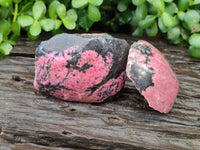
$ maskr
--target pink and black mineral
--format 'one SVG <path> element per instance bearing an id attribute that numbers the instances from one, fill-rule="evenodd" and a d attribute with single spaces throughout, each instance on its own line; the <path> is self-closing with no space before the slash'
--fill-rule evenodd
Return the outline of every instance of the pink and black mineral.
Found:
<path id="1" fill-rule="evenodd" d="M 64 33 L 55 36 L 50 39 L 46 41 L 41 42 L 39 46 L 36 51 L 35 72 L 34 87 L 41 93 L 45 95 L 49 95 L 63 100 L 96 103 L 102 102 L 106 100 L 111 99 L 121 90 L 124 84 L 125 80 L 125 73 L 129 48 L 128 43 L 124 40 L 118 39 L 106 34 L 68 34 Z"/>
<path id="2" fill-rule="evenodd" d="M 140 40 L 140 41 L 133 43 L 129 51 L 127 67 L 126 71 L 127 75 L 134 83 L 139 92 L 143 95 L 149 104 L 149 106 L 158 111 L 162 113 L 167 113 L 171 110 L 174 103 L 177 95 L 178 93 L 179 85 L 178 80 L 175 73 L 174 73 L 170 67 L 169 63 L 167 61 L 163 56 L 156 48 L 146 41 Z"/>

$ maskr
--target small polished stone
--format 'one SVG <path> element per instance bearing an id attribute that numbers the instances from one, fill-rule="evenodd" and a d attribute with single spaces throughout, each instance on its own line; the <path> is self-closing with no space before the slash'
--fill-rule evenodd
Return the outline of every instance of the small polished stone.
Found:
<path id="1" fill-rule="evenodd" d="M 168 113 L 172 108 L 174 104 L 176 97 L 178 93 L 179 85 L 177 77 L 167 61 L 158 49 L 146 41 L 140 40 L 140 41 L 133 43 L 129 51 L 127 67 L 126 72 L 130 80 L 132 80 L 138 90 L 144 97 L 147 101 L 150 107 L 162 113 Z"/>

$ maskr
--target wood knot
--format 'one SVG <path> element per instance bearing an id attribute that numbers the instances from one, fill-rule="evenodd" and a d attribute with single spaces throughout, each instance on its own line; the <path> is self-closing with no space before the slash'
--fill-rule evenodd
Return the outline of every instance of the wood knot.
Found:
<path id="1" fill-rule="evenodd" d="M 22 81 L 21 77 L 18 75 L 12 75 L 12 80 L 19 82 Z"/>
<path id="2" fill-rule="evenodd" d="M 114 116 L 110 116 L 108 117 L 104 119 L 103 119 L 106 123 L 114 125 L 120 125 L 124 124 L 124 120 L 118 117 Z"/>
<path id="3" fill-rule="evenodd" d="M 65 135 L 69 135 L 67 136 L 72 135 L 72 133 L 67 131 L 63 131 L 62 134 Z"/>
<path id="4" fill-rule="evenodd" d="M 70 112 L 76 112 L 77 110 L 73 108 L 72 109 L 71 107 Z"/>

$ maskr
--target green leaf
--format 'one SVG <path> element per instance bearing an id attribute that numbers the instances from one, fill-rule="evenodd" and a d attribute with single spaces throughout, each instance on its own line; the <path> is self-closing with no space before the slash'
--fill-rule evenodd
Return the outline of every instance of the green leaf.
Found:
<path id="1" fill-rule="evenodd" d="M 64 33 L 64 31 L 62 29 L 58 28 L 57 30 L 53 30 L 52 32 L 52 36 L 53 35 Z"/>
<path id="2" fill-rule="evenodd" d="M 121 0 L 118 2 L 117 9 L 118 11 L 123 12 L 126 10 L 127 10 L 129 4 L 129 0 Z"/>
<path id="3" fill-rule="evenodd" d="M 75 21 L 77 21 L 78 17 L 77 13 L 75 9 L 69 9 L 67 12 L 67 18 L 72 19 Z"/>
<path id="4" fill-rule="evenodd" d="M 33 6 L 32 8 L 33 16 L 34 19 L 37 20 L 41 19 L 43 16 L 44 18 L 44 16 L 46 12 L 46 7 L 43 1 L 36 1 Z"/>
<path id="5" fill-rule="evenodd" d="M 52 31 L 55 27 L 55 23 L 53 19 L 45 18 L 47 19 L 42 19 L 40 22 L 40 24 L 43 30 L 47 32 Z"/>
<path id="6" fill-rule="evenodd" d="M 20 39 L 20 35 L 18 35 L 14 33 L 13 33 L 9 36 L 9 40 L 6 41 L 8 42 L 9 41 L 11 45 L 15 45 L 19 40 Z"/>
<path id="7" fill-rule="evenodd" d="M 189 55 L 195 58 L 200 59 L 200 48 L 196 48 L 192 46 L 190 46 L 188 50 Z"/>
<path id="8" fill-rule="evenodd" d="M 41 32 L 41 27 L 39 22 L 37 21 L 36 21 L 30 26 L 29 31 L 30 35 L 34 36 L 38 36 Z"/>
<path id="9" fill-rule="evenodd" d="M 166 33 L 168 30 L 168 29 L 163 23 L 161 18 L 158 18 L 158 26 L 162 33 Z"/>
<path id="10" fill-rule="evenodd" d="M 71 5 L 68 3 L 72 0 L 60 0 L 58 1 L 62 3 L 66 6 Z M 51 0 L 46 0 L 49 1 L 53 1 Z"/>
<path id="11" fill-rule="evenodd" d="M 190 36 L 188 41 L 191 46 L 196 48 L 200 48 L 200 33 L 195 33 Z"/>
<path id="12" fill-rule="evenodd" d="M 148 10 L 149 14 L 151 14 L 157 16 L 158 16 L 159 12 L 154 6 L 150 4 L 151 5 L 146 5 L 148 6 Z"/>
<path id="13" fill-rule="evenodd" d="M 62 23 L 59 19 L 55 19 L 54 22 L 55 22 L 55 26 L 54 30 L 58 30 L 60 27 Z"/>
<path id="14" fill-rule="evenodd" d="M 174 45 L 178 45 L 178 46 L 182 47 L 186 46 L 186 42 L 184 41 L 183 40 L 180 36 L 179 38 L 178 38 L 174 40 L 169 40 L 169 43 Z"/>
<path id="15" fill-rule="evenodd" d="M 4 7 L 8 7 L 12 4 L 12 0 L 0 0 L 0 5 Z"/>
<path id="16" fill-rule="evenodd" d="M 123 15 L 121 15 L 123 20 L 126 25 L 127 22 L 127 24 L 131 22 L 133 16 L 131 15 L 133 15 L 132 12 L 133 11 L 127 10 L 126 11 L 121 14 Z"/>
<path id="17" fill-rule="evenodd" d="M 173 0 L 164 0 L 165 3 L 169 3 L 173 2 Z"/>
<path id="18" fill-rule="evenodd" d="M 151 37 L 153 37 L 157 35 L 158 31 L 158 27 L 156 21 L 150 26 L 150 27 L 146 29 L 146 34 Z"/>
<path id="19" fill-rule="evenodd" d="M 193 2 L 194 5 L 199 5 L 200 4 L 200 0 L 194 0 L 194 4 Z"/>
<path id="20" fill-rule="evenodd" d="M 19 22 L 17 21 L 13 23 L 12 26 L 12 32 L 16 34 L 16 35 L 20 35 L 21 28 Z"/>
<path id="21" fill-rule="evenodd" d="M 161 17 L 162 21 L 164 25 L 165 26 L 169 28 L 171 28 L 175 26 L 176 24 L 175 20 L 169 13 L 165 12 L 164 12 Z"/>
<path id="22" fill-rule="evenodd" d="M 83 9 L 79 11 L 78 14 L 79 18 L 78 19 L 78 25 L 84 29 L 85 29 L 86 32 L 88 32 L 90 28 L 93 24 L 93 21 L 90 20 L 88 16 L 87 14 L 86 16 L 87 12 L 85 9 Z"/>
<path id="23" fill-rule="evenodd" d="M 179 38 L 180 36 L 180 28 L 178 27 L 172 27 L 174 28 L 170 28 L 167 33 L 167 38 L 171 40 L 175 40 Z"/>
<path id="24" fill-rule="evenodd" d="M 181 28 L 181 35 L 182 39 L 188 41 L 189 35 L 189 34 L 188 30 L 187 30 L 183 28 Z"/>
<path id="25" fill-rule="evenodd" d="M 49 16 L 50 18 L 55 19 L 57 18 L 57 11 L 56 13 L 57 9 L 57 6 L 61 3 L 56 0 L 54 1 L 52 1 L 49 6 L 48 11 Z"/>
<path id="26" fill-rule="evenodd" d="M 33 4 L 32 0 L 31 2 L 25 3 L 25 4 L 20 10 L 18 14 L 19 17 L 22 13 L 24 13 L 28 11 L 32 8 Z"/>
<path id="27" fill-rule="evenodd" d="M 172 15 L 178 12 L 178 9 L 175 3 L 170 3 L 166 6 L 165 11 L 166 12 Z"/>
<path id="28" fill-rule="evenodd" d="M 195 10 L 190 10 L 188 11 L 187 11 L 185 15 L 183 20 L 184 22 L 191 31 L 195 25 L 199 23 L 200 19 L 200 17 L 199 13 Z"/>
<path id="29" fill-rule="evenodd" d="M 164 0 L 146 0 L 158 10 L 162 13 L 163 13 L 165 9 L 165 5 Z"/>
<path id="30" fill-rule="evenodd" d="M 2 33 L 5 38 L 9 33 L 10 31 L 10 25 L 8 21 L 4 19 L 2 20 L 0 20 L 0 33 Z"/>
<path id="31" fill-rule="evenodd" d="M 181 11 L 179 11 L 177 15 L 179 19 L 179 20 L 183 21 L 185 14 L 185 12 Z"/>
<path id="32" fill-rule="evenodd" d="M 65 5 L 61 4 L 58 4 L 57 7 L 56 11 L 58 16 L 59 16 L 60 19 L 64 19 L 66 15 L 66 9 Z"/>
<path id="33" fill-rule="evenodd" d="M 131 25 L 133 26 L 137 26 L 138 24 L 139 19 L 136 17 L 136 12 L 134 11 L 132 11 L 132 18 L 130 22 Z"/>
<path id="34" fill-rule="evenodd" d="M 18 16 L 17 20 L 21 26 L 22 28 L 23 26 L 23 28 L 31 25 L 32 23 L 33 25 L 33 18 L 31 16 L 27 15 L 21 15 L 19 16 Z"/>
<path id="35" fill-rule="evenodd" d="M 17 4 L 21 2 L 23 0 L 13 0 L 13 2 Z"/>
<path id="36" fill-rule="evenodd" d="M 194 4 L 194 0 L 189 0 L 189 6 L 193 6 Z"/>
<path id="37" fill-rule="evenodd" d="M 177 15 L 173 16 L 173 17 L 175 21 L 175 26 L 178 26 L 180 23 L 180 21 Z"/>
<path id="38" fill-rule="evenodd" d="M 89 4 L 91 4 L 95 6 L 100 6 L 103 2 L 103 0 L 89 0 Z"/>
<path id="39" fill-rule="evenodd" d="M 151 26 L 155 20 L 157 18 L 155 16 L 151 15 L 147 15 L 145 19 L 138 22 L 138 26 L 141 28 L 145 29 Z"/>
<path id="40" fill-rule="evenodd" d="M 132 0 L 132 3 L 137 6 L 138 6 L 144 3 L 146 0 Z"/>
<path id="41" fill-rule="evenodd" d="M 75 29 L 76 25 L 75 21 L 73 19 L 69 19 L 67 18 L 62 20 L 64 25 L 66 29 L 71 30 Z"/>
<path id="42" fill-rule="evenodd" d="M 35 40 L 39 38 L 39 35 L 35 36 L 31 35 L 29 32 L 27 34 L 29 39 L 31 40 Z"/>
<path id="43" fill-rule="evenodd" d="M 5 19 L 7 18 L 9 13 L 9 9 L 5 7 L 0 7 L 0 20 Z"/>
<path id="44" fill-rule="evenodd" d="M 11 54 L 10 53 L 13 48 L 13 46 L 7 42 L 2 42 L 4 43 L 0 43 L 0 52 L 5 55 Z"/>
<path id="45" fill-rule="evenodd" d="M 99 10 L 96 6 L 92 5 L 89 5 L 88 10 L 88 15 L 89 17 L 92 21 L 96 22 L 100 21 L 101 17 L 101 14 Z"/>
<path id="46" fill-rule="evenodd" d="M 0 33 L 0 44 L 3 40 L 3 35 L 4 34 Z"/>
<path id="47" fill-rule="evenodd" d="M 178 0 L 178 7 L 179 11 L 184 11 L 189 7 L 190 1 L 191 0 Z"/>
<path id="48" fill-rule="evenodd" d="M 72 0 L 71 4 L 72 2 L 72 7 L 77 8 L 83 8 L 88 5 L 88 0 Z"/>
<path id="49" fill-rule="evenodd" d="M 136 17 L 141 20 L 145 18 L 147 15 L 148 11 L 146 3 L 144 3 L 142 4 L 138 6 L 137 5 L 136 12 Z"/>
<path id="50" fill-rule="evenodd" d="M 196 24 L 191 31 L 191 33 L 200 32 L 200 24 Z"/>
<path id="51" fill-rule="evenodd" d="M 143 35 L 143 29 L 138 27 L 137 27 L 132 34 L 132 36 L 137 37 L 142 37 Z"/>

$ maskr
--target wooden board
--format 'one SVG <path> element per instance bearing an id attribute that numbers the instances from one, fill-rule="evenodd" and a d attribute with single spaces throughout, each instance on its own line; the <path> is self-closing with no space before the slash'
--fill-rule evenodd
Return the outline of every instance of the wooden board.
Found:
<path id="1" fill-rule="evenodd" d="M 65 102 L 41 95 L 33 88 L 34 68 L 34 52 L 40 41 L 30 41 L 26 39 L 22 39 L 15 47 L 12 55 L 0 61 L 0 150 L 54 150 L 77 149 L 159 149 L 163 150 L 170 149 L 187 149 L 200 150 L 200 60 L 194 59 L 188 56 L 186 49 L 168 45 L 165 41 L 157 40 L 147 40 L 160 49 L 169 61 L 173 69 L 177 74 L 180 84 L 180 90 L 173 108 L 169 114 L 162 114 L 149 108 L 143 97 L 137 91 L 129 80 L 126 81 L 125 87 L 116 100 L 100 104 L 87 104 L 71 102 Z M 139 39 L 124 35 L 113 35 L 117 37 L 124 38 L 130 43 Z M 49 37 L 42 37 L 44 39 Z"/>

